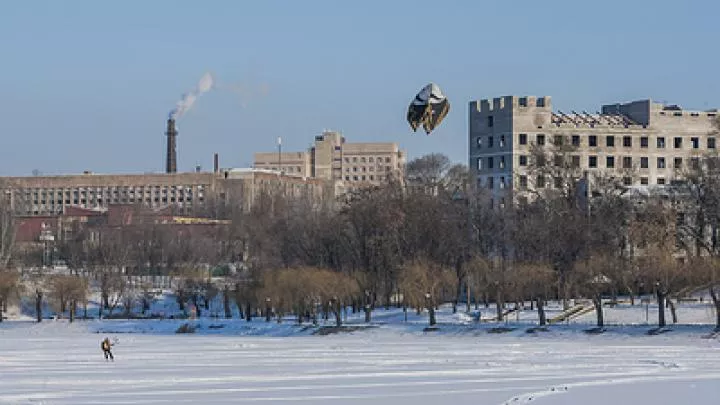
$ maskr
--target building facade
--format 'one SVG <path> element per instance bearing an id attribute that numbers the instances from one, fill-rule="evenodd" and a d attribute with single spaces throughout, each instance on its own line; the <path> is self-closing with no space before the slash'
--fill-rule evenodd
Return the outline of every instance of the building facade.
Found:
<path id="1" fill-rule="evenodd" d="M 406 153 L 399 148 L 398 143 L 347 143 L 344 137 L 338 132 L 326 131 L 315 138 L 313 146 L 304 152 L 294 152 L 256 153 L 254 157 L 254 167 L 259 169 L 278 170 L 291 175 L 298 175 L 321 179 L 341 182 L 348 187 L 367 184 L 379 184 L 387 181 L 390 176 L 401 176 L 404 171 L 406 160 Z"/>
<path id="2" fill-rule="evenodd" d="M 38 216 L 63 214 L 74 207 L 103 211 L 112 205 L 137 205 L 158 210 L 166 208 L 179 215 L 192 215 L 207 209 L 218 201 L 233 204 L 242 204 L 243 209 L 249 209 L 262 191 L 278 192 L 293 198 L 305 196 L 320 201 L 332 197 L 333 187 L 324 180 L 254 169 L 227 169 L 214 172 L 131 174 L 95 174 L 17 177 L 0 177 L 0 187 L 10 199 L 12 205 L 20 215 Z"/>
<path id="3" fill-rule="evenodd" d="M 498 98 L 469 102 L 469 166 L 477 178 L 477 186 L 492 191 L 493 195 L 503 198 L 512 190 L 562 187 L 554 179 L 529 173 L 534 148 L 552 151 L 563 150 L 573 167 L 585 173 L 601 172 L 620 179 L 626 186 L 665 185 L 678 176 L 683 168 L 696 164 L 699 156 L 717 150 L 716 135 L 712 133 L 712 123 L 717 117 L 718 109 L 705 111 L 687 111 L 675 105 L 665 105 L 648 99 L 622 104 L 603 105 L 599 113 L 553 111 L 550 97 L 529 97 L 506 96 Z M 550 166 L 556 162 L 545 162 Z"/>

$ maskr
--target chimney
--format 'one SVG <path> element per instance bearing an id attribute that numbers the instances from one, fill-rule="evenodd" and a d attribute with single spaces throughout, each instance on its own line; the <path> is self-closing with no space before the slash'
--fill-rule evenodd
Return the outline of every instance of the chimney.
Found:
<path id="1" fill-rule="evenodd" d="M 215 153 L 214 156 L 214 173 L 219 173 L 219 157 L 218 153 Z"/>
<path id="2" fill-rule="evenodd" d="M 175 126 L 175 121 L 173 118 L 169 118 L 167 122 L 167 143 L 166 166 L 166 173 L 177 173 L 176 158 L 176 140 L 177 132 Z"/>

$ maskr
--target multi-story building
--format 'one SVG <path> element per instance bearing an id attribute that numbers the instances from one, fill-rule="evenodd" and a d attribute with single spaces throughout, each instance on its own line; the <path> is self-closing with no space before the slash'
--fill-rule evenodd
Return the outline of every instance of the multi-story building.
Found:
<path id="1" fill-rule="evenodd" d="M 254 157 L 254 167 L 264 169 L 279 170 L 289 174 L 293 174 L 334 181 L 342 181 L 347 186 L 367 184 L 378 184 L 387 180 L 389 176 L 395 176 L 403 173 L 406 160 L 405 152 L 400 149 L 397 143 L 346 143 L 344 138 L 340 133 L 332 131 L 326 131 L 315 138 L 313 146 L 306 152 L 296 152 L 256 153 Z"/>
<path id="2" fill-rule="evenodd" d="M 306 195 L 317 200 L 332 198 L 333 188 L 326 180 L 282 174 L 278 172 L 254 169 L 226 169 L 214 172 L 131 174 L 94 174 L 87 172 L 81 175 L 39 176 L 25 177 L 0 177 L 0 189 L 4 189 L 12 204 L 21 215 L 54 215 L 64 213 L 71 207 L 103 210 L 114 204 L 139 205 L 154 209 L 171 208 L 174 212 L 185 215 L 199 212 L 218 200 L 230 203 L 240 203 L 247 210 L 256 200 L 261 191 L 272 191 L 295 197 Z"/>
<path id="3" fill-rule="evenodd" d="M 574 167 L 579 171 L 589 173 L 602 171 L 621 180 L 626 186 L 659 185 L 669 184 L 683 168 L 697 163 L 699 155 L 717 150 L 716 137 L 712 132 L 712 121 L 717 119 L 718 109 L 703 111 L 687 111 L 676 105 L 666 105 L 649 100 L 603 105 L 599 113 L 553 111 L 550 97 L 528 97 L 507 96 L 499 98 L 469 102 L 469 164 L 477 178 L 477 186 L 491 190 L 495 196 L 502 198 L 508 191 L 532 188 L 561 187 L 556 180 L 530 173 L 531 155 L 536 147 L 548 150 L 564 150 Z"/>

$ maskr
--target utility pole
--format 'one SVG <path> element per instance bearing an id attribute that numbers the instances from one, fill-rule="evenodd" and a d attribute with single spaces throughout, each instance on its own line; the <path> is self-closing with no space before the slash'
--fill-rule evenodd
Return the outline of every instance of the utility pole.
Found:
<path id="1" fill-rule="evenodd" d="M 282 148 L 282 141 L 281 137 L 278 137 L 277 139 L 278 151 L 278 164 L 281 175 L 283 173 L 281 152 Z"/>

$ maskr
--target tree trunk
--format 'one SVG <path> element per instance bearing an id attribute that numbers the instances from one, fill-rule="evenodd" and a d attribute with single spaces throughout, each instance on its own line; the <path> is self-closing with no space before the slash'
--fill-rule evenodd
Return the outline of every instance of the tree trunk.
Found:
<path id="1" fill-rule="evenodd" d="M 597 319 L 597 326 L 601 328 L 604 327 L 604 317 L 601 298 L 600 295 L 595 295 L 592 300 L 593 304 L 595 308 Z"/>
<path id="2" fill-rule="evenodd" d="M 503 315 L 503 301 L 502 301 L 500 293 L 499 292 L 496 296 L 496 304 L 497 320 L 498 322 L 502 322 L 504 318 Z"/>
<path id="3" fill-rule="evenodd" d="M 466 291 L 466 297 L 465 302 L 466 300 L 466 311 L 468 314 L 471 310 L 471 291 L 470 286 L 471 285 L 467 284 Z"/>
<path id="4" fill-rule="evenodd" d="M 0 323 L 3 322 L 3 309 L 4 300 L 0 300 Z"/>
<path id="5" fill-rule="evenodd" d="M 676 307 L 671 298 L 667 298 L 666 300 L 671 312 L 671 315 L 673 324 L 677 324 L 677 320 Z"/>
<path id="6" fill-rule="evenodd" d="M 342 304 L 338 301 L 334 303 L 334 307 L 333 311 L 335 316 L 336 326 L 337 327 L 341 327 L 342 325 Z"/>
<path id="7" fill-rule="evenodd" d="M 543 300 L 540 298 L 536 298 L 537 308 L 539 319 L 539 325 L 544 327 L 547 323 L 546 315 L 543 303 Z M 531 299 L 531 306 L 533 301 Z"/>
<path id="8" fill-rule="evenodd" d="M 372 298 L 372 293 L 366 289 L 365 294 L 364 310 L 365 312 L 365 323 L 367 323 L 371 322 L 371 315 L 373 299 Z"/>
<path id="9" fill-rule="evenodd" d="M 41 291 L 40 290 L 36 290 L 35 305 L 37 321 L 39 324 L 42 320 L 42 299 L 43 295 Z"/>
<path id="10" fill-rule="evenodd" d="M 715 329 L 716 331 L 720 331 L 720 298 L 714 288 L 715 287 L 710 287 L 710 294 L 713 301 L 716 312 L 716 325 Z"/>
<path id="11" fill-rule="evenodd" d="M 232 313 L 230 305 L 230 302 L 229 289 L 227 285 L 223 288 L 223 306 L 224 310 L 225 318 L 228 319 L 232 318 Z"/>
<path id="12" fill-rule="evenodd" d="M 662 328 L 666 326 L 665 313 L 665 296 L 664 292 L 660 289 L 658 289 L 657 294 L 659 312 L 658 313 L 658 326 Z"/>
<path id="13" fill-rule="evenodd" d="M 252 320 L 252 309 L 251 305 L 253 305 L 249 302 L 246 302 L 246 320 L 247 322 L 251 322 Z"/>
<path id="14" fill-rule="evenodd" d="M 76 302 L 75 300 L 72 300 L 70 304 L 70 309 L 69 320 L 71 324 L 73 322 L 75 318 L 75 314 Z"/>
<path id="15" fill-rule="evenodd" d="M 109 309 L 110 307 L 109 300 L 109 296 L 107 292 L 108 291 L 103 291 L 101 295 L 102 301 L 102 307 L 105 309 Z"/>

